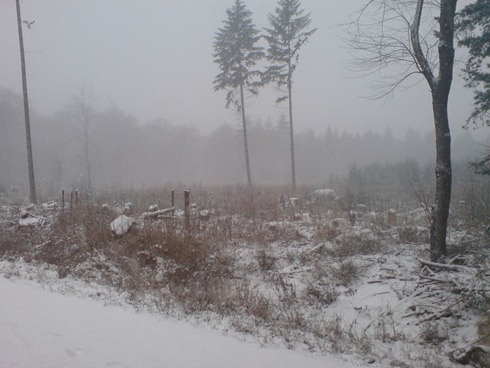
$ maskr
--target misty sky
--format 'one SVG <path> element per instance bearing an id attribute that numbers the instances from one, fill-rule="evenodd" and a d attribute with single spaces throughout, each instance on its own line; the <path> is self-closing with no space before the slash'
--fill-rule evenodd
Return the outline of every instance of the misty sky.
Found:
<path id="1" fill-rule="evenodd" d="M 225 109 L 225 91 L 214 92 L 212 82 L 219 70 L 212 57 L 214 35 L 225 18 L 225 10 L 233 5 L 232 0 L 22 0 L 22 19 L 35 22 L 30 29 L 24 26 L 24 36 L 31 107 L 43 114 L 51 114 L 70 102 L 83 87 L 91 89 L 98 108 L 114 105 L 135 116 L 141 124 L 161 117 L 176 125 L 185 124 L 206 133 L 225 123 L 238 125 L 235 112 Z M 398 92 L 389 100 L 371 101 L 363 97 L 373 94 L 367 79 L 354 78 L 346 65 L 353 60 L 342 38 L 347 36 L 339 25 L 347 22 L 366 0 L 302 0 L 302 7 L 311 14 L 312 26 L 319 29 L 301 51 L 293 93 L 297 132 L 312 129 L 321 134 L 329 127 L 348 132 L 384 132 L 389 126 L 396 136 L 403 136 L 409 126 L 425 132 L 433 129 L 429 93 L 425 83 L 408 90 Z M 0 86 L 21 93 L 20 59 L 16 19 L 15 0 L 0 0 Z M 275 123 L 286 113 L 285 105 L 275 106 L 276 92 L 271 87 L 254 99 L 248 100 L 249 119 Z M 452 89 L 450 115 L 453 132 L 459 132 L 471 109 L 471 93 L 463 88 L 461 79 L 457 76 Z M 267 14 L 274 11 L 276 0 L 246 0 L 247 7 L 254 13 L 255 24 L 261 28 L 267 26 Z M 455 74 L 459 76 L 462 62 L 455 66 Z"/>

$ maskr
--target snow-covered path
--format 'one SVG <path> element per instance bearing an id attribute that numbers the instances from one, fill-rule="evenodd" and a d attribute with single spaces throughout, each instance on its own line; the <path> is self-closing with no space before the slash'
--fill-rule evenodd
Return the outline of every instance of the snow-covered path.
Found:
<path id="1" fill-rule="evenodd" d="M 168 320 L 150 314 L 138 313 L 119 307 L 105 306 L 96 301 L 58 294 L 43 290 L 39 285 L 18 280 L 13 282 L 0 276 L 0 368 L 14 368 L 98 367 L 171 368 L 234 368 L 294 367 L 351 368 L 355 366 L 333 358 L 312 356 L 283 349 L 262 348 L 252 343 L 241 342 L 233 338 L 224 336 L 216 332 L 203 331 L 187 323 Z"/>

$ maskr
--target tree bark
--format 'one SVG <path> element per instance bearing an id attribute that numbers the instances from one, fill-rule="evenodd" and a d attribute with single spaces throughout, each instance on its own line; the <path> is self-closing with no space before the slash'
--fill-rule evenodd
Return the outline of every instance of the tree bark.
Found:
<path id="1" fill-rule="evenodd" d="M 86 164 L 88 185 L 88 191 L 91 192 L 92 190 L 91 169 L 89 152 L 89 125 L 90 119 L 89 114 L 87 110 L 88 107 L 86 105 L 85 97 L 84 95 L 83 106 L 82 105 L 83 113 L 84 135 L 84 151 Z"/>
<path id="2" fill-rule="evenodd" d="M 433 110 L 435 127 L 436 143 L 436 186 L 434 202 L 431 213 L 430 236 L 430 257 L 431 261 L 436 262 L 447 253 L 447 247 L 446 243 L 447 229 L 451 196 L 452 178 L 451 155 L 451 140 L 447 110 L 447 96 L 442 95 L 438 90 L 432 93 L 433 97 Z"/>
<path id="3" fill-rule="evenodd" d="M 294 139 L 293 120 L 293 116 L 292 93 L 292 83 L 291 68 L 291 64 L 289 60 L 289 67 L 288 88 L 288 92 L 289 110 L 290 132 L 290 152 L 291 156 L 292 188 L 293 192 L 297 191 L 296 190 L 296 183 L 295 160 Z"/>
<path id="4" fill-rule="evenodd" d="M 20 6 L 20 0 L 16 0 L 17 18 L 20 50 L 23 90 L 24 110 L 26 136 L 28 167 L 29 177 L 30 199 L 31 203 L 37 203 L 34 170 L 32 147 L 31 136 L 30 121 L 28 97 L 27 84 L 26 71 L 24 47 L 23 41 L 22 24 Z"/>
<path id="5" fill-rule="evenodd" d="M 288 90 L 289 114 L 290 130 L 290 145 L 291 165 L 292 183 L 292 187 L 293 193 L 296 192 L 296 180 L 295 161 L 294 140 L 293 117 L 292 91 L 292 68 L 291 61 L 292 57 L 291 46 L 291 42 L 292 41 L 288 40 L 288 78 L 287 82 Z M 288 23 L 288 34 L 290 31 L 290 26 Z"/>
<path id="6" fill-rule="evenodd" d="M 246 166 L 247 174 L 248 186 L 251 192 L 253 187 L 252 184 L 249 155 L 248 144 L 247 132 L 246 119 L 245 113 L 244 98 L 243 84 L 240 84 L 240 90 L 241 106 L 242 124 L 243 128 L 244 144 L 245 152 Z"/>
<path id="7" fill-rule="evenodd" d="M 414 20 L 411 29 L 411 40 L 416 61 L 420 71 L 428 82 L 431 92 L 434 123 L 436 139 L 436 187 L 434 203 L 431 210 L 430 239 L 430 255 L 431 261 L 436 262 L 447 253 L 446 237 L 451 195 L 452 178 L 451 155 L 451 139 L 448 112 L 448 100 L 452 82 L 454 61 L 454 20 L 457 0 L 442 0 L 440 4 L 439 33 L 438 55 L 439 59 L 439 74 L 436 78 L 421 48 L 419 35 L 420 21 L 425 0 L 418 0 Z"/>
<path id="8" fill-rule="evenodd" d="M 438 47 L 439 61 L 439 75 L 432 89 L 433 110 L 436 139 L 436 188 L 434 205 L 432 210 L 430 234 L 430 249 L 431 261 L 437 261 L 447 253 L 446 236 L 451 196 L 452 178 L 451 155 L 451 139 L 448 114 L 448 100 L 452 82 L 454 61 L 454 22 L 457 0 L 442 0 L 440 6 L 440 39 Z"/>

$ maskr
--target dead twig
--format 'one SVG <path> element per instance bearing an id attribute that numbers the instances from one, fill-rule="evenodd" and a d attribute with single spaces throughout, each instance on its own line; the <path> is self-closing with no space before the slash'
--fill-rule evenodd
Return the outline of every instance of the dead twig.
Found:
<path id="1" fill-rule="evenodd" d="M 464 266 L 456 265 L 452 265 L 439 263 L 427 261 L 422 259 L 418 259 L 419 262 L 424 265 L 430 268 L 431 267 L 456 271 L 462 270 L 467 271 L 471 271 L 471 268 Z"/>

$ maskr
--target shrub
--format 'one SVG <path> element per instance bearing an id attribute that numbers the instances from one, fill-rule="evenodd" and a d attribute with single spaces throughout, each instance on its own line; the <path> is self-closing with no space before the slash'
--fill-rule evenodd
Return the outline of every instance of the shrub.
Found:
<path id="1" fill-rule="evenodd" d="M 330 266 L 330 273 L 335 279 L 338 283 L 344 286 L 348 286 L 357 278 L 359 270 L 352 260 L 343 260 L 336 266 Z"/>

